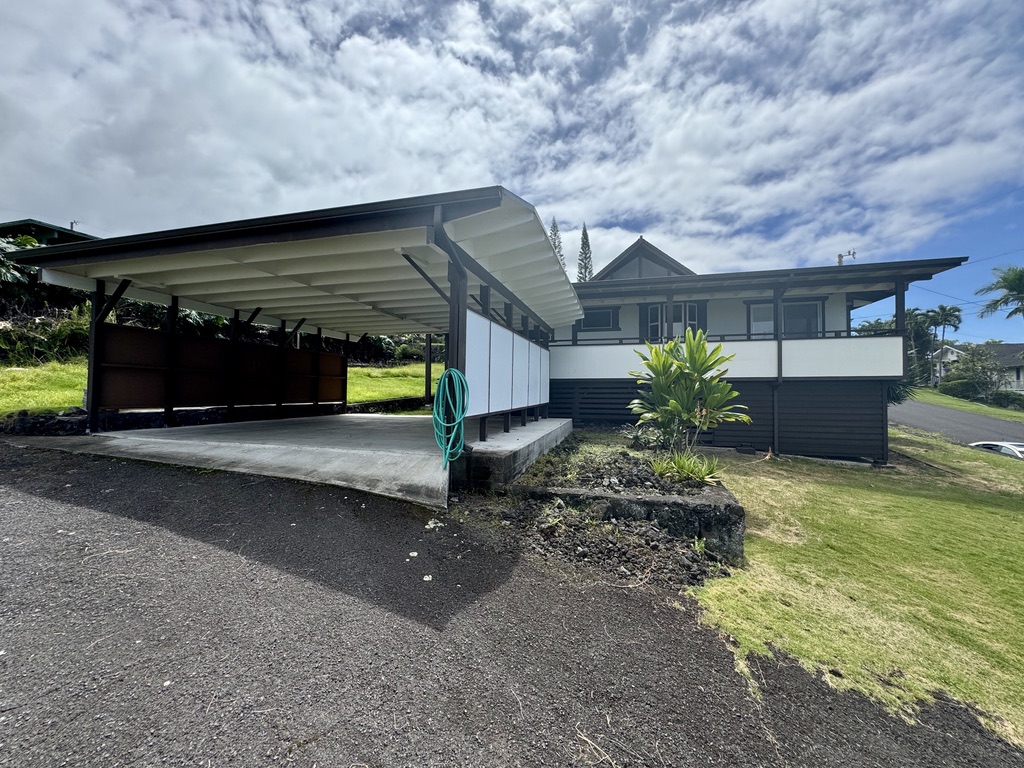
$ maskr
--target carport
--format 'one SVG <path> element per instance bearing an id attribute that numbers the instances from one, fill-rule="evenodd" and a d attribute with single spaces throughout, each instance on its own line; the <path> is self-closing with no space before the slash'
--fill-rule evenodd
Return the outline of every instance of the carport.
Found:
<path id="1" fill-rule="evenodd" d="M 87 402 L 90 433 L 100 433 L 105 412 L 127 409 L 162 409 L 166 426 L 174 426 L 176 409 L 225 406 L 232 422 L 343 411 L 347 392 L 347 355 L 322 350 L 324 336 L 352 342 L 366 334 L 447 334 L 447 366 L 465 373 L 469 386 L 469 412 L 478 445 L 545 417 L 548 397 L 548 343 L 553 329 L 582 317 L 581 307 L 533 206 L 500 186 L 77 243 L 18 254 L 23 263 L 40 267 L 44 282 L 86 290 L 93 294 Z M 122 296 L 167 306 L 162 330 L 131 328 L 106 322 Z M 195 339 L 177 333 L 177 316 L 185 308 L 229 318 L 228 339 Z M 254 323 L 272 326 L 277 338 L 274 346 L 243 343 L 242 327 Z M 384 451 L 389 429 L 373 429 L 375 447 Z M 367 423 L 351 432 L 355 441 L 371 432 Z M 305 348 L 294 348 L 298 334 L 312 335 Z M 403 427 L 391 421 L 396 439 Z"/>

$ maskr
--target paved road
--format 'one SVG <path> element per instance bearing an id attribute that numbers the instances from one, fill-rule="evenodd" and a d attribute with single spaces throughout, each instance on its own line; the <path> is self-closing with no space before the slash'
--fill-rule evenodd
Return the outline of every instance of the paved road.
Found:
<path id="1" fill-rule="evenodd" d="M 890 422 L 942 434 L 952 440 L 966 444 L 985 440 L 1002 441 L 1024 441 L 1024 423 L 1003 420 L 965 412 L 936 405 L 912 401 L 908 401 L 898 406 L 894 406 L 889 409 Z"/>

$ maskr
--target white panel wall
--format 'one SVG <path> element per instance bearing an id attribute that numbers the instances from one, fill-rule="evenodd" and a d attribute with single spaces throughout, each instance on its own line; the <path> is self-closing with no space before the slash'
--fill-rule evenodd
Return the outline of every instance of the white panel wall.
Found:
<path id="1" fill-rule="evenodd" d="M 512 397 L 514 409 L 523 408 L 529 406 L 529 350 L 530 344 L 528 340 L 516 334 L 514 340 L 513 365 L 513 384 Z"/>
<path id="2" fill-rule="evenodd" d="M 513 339 L 515 335 L 511 331 L 492 322 L 490 326 L 490 393 L 488 407 L 488 412 L 512 410 L 513 368 Z"/>
<path id="3" fill-rule="evenodd" d="M 540 384 L 541 370 L 540 355 L 541 349 L 538 345 L 531 343 L 529 346 L 529 381 L 528 396 L 529 400 L 528 404 L 532 406 L 540 403 L 540 395 L 541 389 Z"/>
<path id="4" fill-rule="evenodd" d="M 490 322 L 483 317 L 472 312 L 468 312 L 466 342 L 466 368 L 464 372 L 469 390 L 469 401 L 468 406 L 470 415 L 488 412 L 490 369 Z"/>
<path id="5" fill-rule="evenodd" d="M 540 403 L 548 403 L 550 399 L 550 351 L 546 349 L 541 349 L 541 363 L 540 382 L 541 390 Z"/>
<path id="6" fill-rule="evenodd" d="M 629 371 L 642 370 L 642 362 L 636 351 L 646 352 L 646 346 L 610 345 L 590 345 L 586 346 L 559 346 L 551 348 L 551 379 L 586 379 L 629 378 Z M 723 343 L 723 354 L 736 354 L 736 358 L 728 365 L 728 377 L 733 378 L 767 378 L 776 376 L 777 353 L 775 341 L 743 341 Z"/>
<path id="7" fill-rule="evenodd" d="M 849 377 L 872 378 L 899 377 L 903 376 L 903 340 L 899 337 L 851 337 L 839 338 L 789 340 L 783 341 L 783 376 L 788 377 Z"/>

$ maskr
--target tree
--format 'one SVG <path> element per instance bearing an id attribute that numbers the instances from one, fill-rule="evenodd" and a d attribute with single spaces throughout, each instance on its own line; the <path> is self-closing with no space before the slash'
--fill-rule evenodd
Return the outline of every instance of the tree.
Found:
<path id="1" fill-rule="evenodd" d="M 988 285 L 982 287 L 976 291 L 976 295 L 982 295 L 999 290 L 1002 295 L 990 300 L 979 310 L 978 317 L 984 317 L 1008 309 L 1007 318 L 1018 316 L 1024 318 L 1024 267 L 1013 266 L 992 269 L 996 279 Z"/>
<path id="2" fill-rule="evenodd" d="M 962 311 L 960 307 L 956 306 L 950 306 L 939 304 L 937 308 L 931 311 L 930 318 L 931 325 L 935 328 L 941 328 L 942 332 L 941 337 L 941 342 L 938 347 L 940 351 L 945 345 L 945 333 L 947 327 L 951 328 L 954 332 L 958 331 L 962 322 Z M 938 378 L 941 383 L 942 376 L 942 366 L 938 366 Z"/>
<path id="3" fill-rule="evenodd" d="M 552 246 L 561 266 L 565 271 L 566 265 L 560 232 L 556 218 L 552 216 L 549 235 Z"/>
<path id="4" fill-rule="evenodd" d="M 646 371 L 630 371 L 640 385 L 647 385 L 629 405 L 631 412 L 639 416 L 638 426 L 651 426 L 659 431 L 664 442 L 674 451 L 683 450 L 690 454 L 702 432 L 726 422 L 750 423 L 750 417 L 742 412 L 747 407 L 729 402 L 739 395 L 724 378 L 727 371 L 724 367 L 735 355 L 723 355 L 721 343 L 709 350 L 704 331 L 687 328 L 684 340 L 674 339 L 662 345 L 647 344 L 647 354 L 637 351 Z"/>
<path id="5" fill-rule="evenodd" d="M 580 250 L 578 260 L 578 269 L 577 282 L 583 282 L 589 281 L 593 276 L 592 253 L 586 224 L 584 222 L 582 230 Z"/>

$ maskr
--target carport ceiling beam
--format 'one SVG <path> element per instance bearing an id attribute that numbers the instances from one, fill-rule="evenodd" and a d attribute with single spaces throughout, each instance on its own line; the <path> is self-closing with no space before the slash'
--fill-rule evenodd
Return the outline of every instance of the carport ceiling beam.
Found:
<path id="1" fill-rule="evenodd" d="M 447 304 L 450 304 L 450 298 L 430 276 L 408 255 L 403 252 L 402 256 L 420 275 L 434 290 Z"/>

